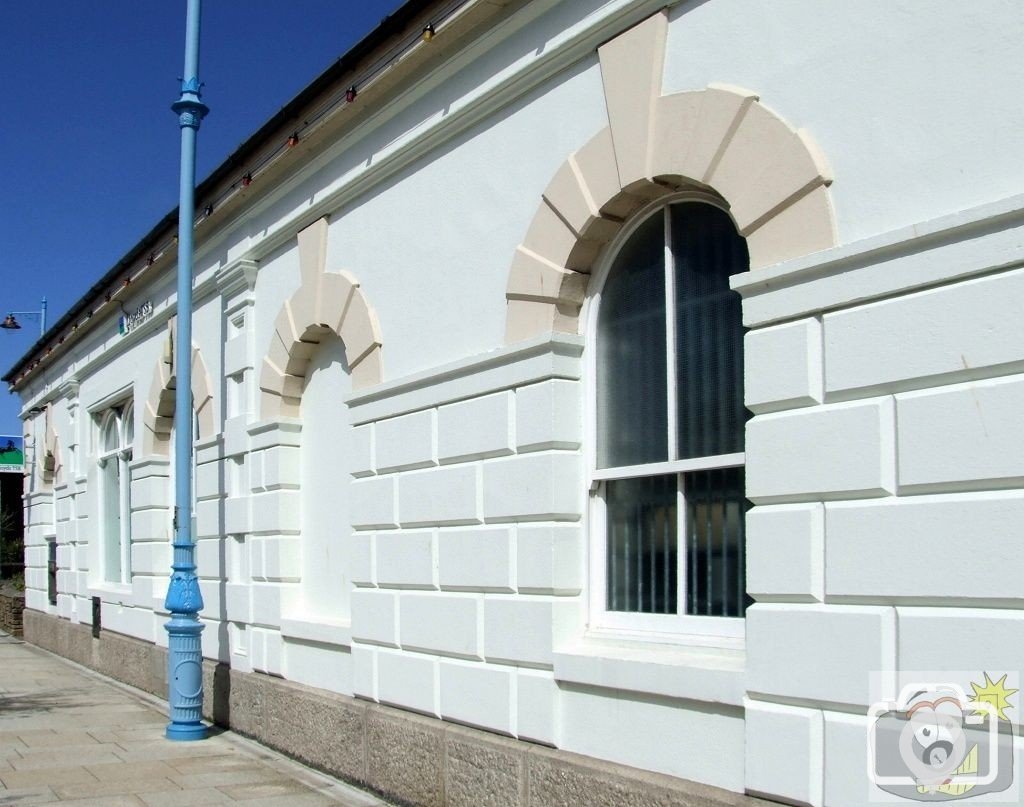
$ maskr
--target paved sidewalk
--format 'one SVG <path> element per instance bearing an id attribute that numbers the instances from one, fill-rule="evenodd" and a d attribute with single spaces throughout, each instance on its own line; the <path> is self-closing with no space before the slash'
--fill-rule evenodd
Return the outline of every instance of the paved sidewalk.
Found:
<path id="1" fill-rule="evenodd" d="M 136 805 L 179 807 L 214 804 L 277 805 L 298 807 L 339 804 L 366 807 L 385 804 L 368 794 L 301 765 L 230 732 L 220 732 L 201 742 L 172 742 L 163 738 L 167 708 L 158 701 L 0 632 L 0 806 L 60 803 L 109 807 Z"/>

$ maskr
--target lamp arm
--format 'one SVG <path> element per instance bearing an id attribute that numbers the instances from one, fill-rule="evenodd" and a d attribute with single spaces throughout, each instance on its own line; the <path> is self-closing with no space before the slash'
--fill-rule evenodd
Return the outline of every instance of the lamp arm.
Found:
<path id="1" fill-rule="evenodd" d="M 40 321 L 40 336 L 44 336 L 46 329 L 46 324 L 47 302 L 45 296 L 41 302 L 41 309 L 37 311 L 8 311 L 9 316 L 29 316 L 38 317 Z"/>

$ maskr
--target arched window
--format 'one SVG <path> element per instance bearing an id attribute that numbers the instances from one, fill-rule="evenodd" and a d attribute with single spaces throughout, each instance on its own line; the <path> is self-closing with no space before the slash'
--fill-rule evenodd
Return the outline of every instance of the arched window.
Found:
<path id="1" fill-rule="evenodd" d="M 597 626 L 681 633 L 742 636 L 742 618 L 747 604 L 744 582 L 744 475 L 743 334 L 740 297 L 729 288 L 729 276 L 748 270 L 747 248 L 726 211 L 712 202 L 685 201 L 664 206 L 641 220 L 613 256 L 596 298 L 596 337 L 594 363 L 596 451 L 592 481 L 592 610 Z"/>
<path id="2" fill-rule="evenodd" d="M 131 579 L 131 476 L 130 467 L 134 437 L 134 421 L 132 403 L 128 402 L 111 409 L 101 418 L 100 426 L 98 460 L 99 472 L 99 514 L 103 580 L 114 583 L 129 583 Z"/>

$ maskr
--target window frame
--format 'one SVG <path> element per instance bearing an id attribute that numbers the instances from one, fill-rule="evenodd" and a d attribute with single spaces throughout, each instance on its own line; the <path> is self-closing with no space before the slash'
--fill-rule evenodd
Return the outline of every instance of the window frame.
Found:
<path id="1" fill-rule="evenodd" d="M 665 222 L 666 323 L 674 323 L 675 290 L 673 257 L 671 253 L 670 219 L 666 211 L 674 205 L 689 202 L 709 204 L 731 216 L 728 205 L 714 193 L 691 190 L 666 195 L 650 202 L 635 212 L 608 245 L 593 271 L 590 284 L 593 290 L 587 297 L 582 314 L 587 340 L 585 355 L 585 407 L 587 494 L 584 529 L 588 539 L 586 543 L 588 579 L 588 632 L 594 635 L 654 642 L 742 649 L 745 638 L 745 617 L 730 617 L 609 611 L 607 607 L 607 524 L 605 495 L 608 481 L 643 477 L 675 475 L 677 482 L 677 601 L 680 609 L 684 609 L 686 572 L 685 529 L 686 506 L 683 491 L 683 472 L 745 466 L 745 452 L 607 468 L 598 468 L 597 358 L 598 320 L 605 285 L 615 261 L 634 232 L 652 216 L 660 212 Z M 676 336 L 674 327 L 666 327 L 667 439 L 670 447 L 677 444 L 676 386 L 675 379 Z"/>
<path id="2" fill-rule="evenodd" d="M 97 488 L 101 543 L 99 548 L 100 574 L 100 583 L 109 586 L 130 586 L 132 581 L 131 556 L 132 531 L 131 526 L 131 464 L 134 453 L 134 403 L 131 398 L 109 406 L 97 415 L 97 437 L 95 461 L 98 469 Z M 118 539 L 120 563 L 120 574 L 118 579 L 112 579 L 107 562 L 107 541 L 111 540 L 107 531 L 107 486 L 110 482 L 106 470 L 107 462 L 117 462 L 118 470 Z M 112 427 L 116 436 L 116 445 L 112 448 L 106 448 L 106 438 Z"/>

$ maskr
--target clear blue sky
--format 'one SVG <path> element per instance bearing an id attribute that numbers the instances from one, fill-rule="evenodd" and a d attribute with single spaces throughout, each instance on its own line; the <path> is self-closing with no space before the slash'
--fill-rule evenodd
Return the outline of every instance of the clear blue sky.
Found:
<path id="1" fill-rule="evenodd" d="M 0 318 L 10 311 L 38 310 L 43 296 L 49 301 L 48 321 L 51 325 L 178 202 L 179 128 L 169 106 L 179 95 L 184 46 L 185 0 L 59 0 L 55 2 L 4 2 L 0 74 L 4 80 L 0 157 Z M 212 108 L 199 133 L 197 178 L 201 180 L 276 111 L 402 3 L 398 0 L 290 0 L 208 0 L 204 1 L 199 76 L 205 83 L 203 100 Z M 6 372 L 38 337 L 38 319 L 22 317 L 22 331 L 0 331 L 0 372 Z M 0 434 L 21 434 L 18 397 L 8 394 L 5 383 L 0 390 Z"/>

